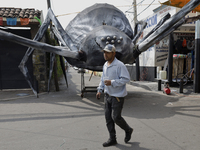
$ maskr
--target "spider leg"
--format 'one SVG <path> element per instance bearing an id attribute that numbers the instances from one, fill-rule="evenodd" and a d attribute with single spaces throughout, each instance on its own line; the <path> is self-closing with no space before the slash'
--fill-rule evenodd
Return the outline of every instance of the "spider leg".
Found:
<path id="1" fill-rule="evenodd" d="M 138 44 L 145 40 L 147 38 L 154 32 L 166 21 L 172 16 L 168 13 L 168 14 L 164 16 L 154 28 L 141 40 L 136 44 Z"/>
<path id="2" fill-rule="evenodd" d="M 56 36 L 61 43 L 65 46 L 67 46 L 70 50 L 74 51 L 78 51 L 77 47 L 74 45 L 72 40 L 71 39 L 71 38 L 65 31 L 58 20 L 57 19 L 53 12 L 51 8 L 49 8 L 48 13 L 49 16 L 53 23 L 56 28 L 53 28 L 53 31 Z"/>
<path id="3" fill-rule="evenodd" d="M 0 30 L 0 38 L 22 45 L 36 49 L 40 50 L 44 52 L 50 52 L 63 56 L 80 60 L 81 56 L 81 53 L 77 51 L 71 51 L 68 47 L 54 46 L 44 43 L 33 40 L 28 39 L 20 36 L 15 35 L 11 33 L 8 33 L 4 31 Z"/>
<path id="4" fill-rule="evenodd" d="M 62 31 L 59 32 L 53 25 L 52 28 L 53 32 L 58 39 L 64 47 L 65 45 L 66 47 L 66 44 L 62 37 L 61 38 L 60 32 Z M 64 30 L 63 32 L 65 32 Z"/>
<path id="5" fill-rule="evenodd" d="M 58 56 L 60 57 L 61 66 L 64 76 L 66 83 L 66 84 L 68 88 L 68 83 L 66 73 L 65 67 L 65 63 L 63 61 L 63 57 L 62 56 Z"/>
<path id="6" fill-rule="evenodd" d="M 157 29 L 151 34 L 147 36 L 149 37 L 144 38 L 144 40 L 140 42 L 138 42 L 135 46 L 133 54 L 133 57 L 136 59 L 141 53 L 145 51 L 159 40 L 160 40 L 165 36 L 166 36 L 172 32 L 173 30 L 174 29 L 180 25 L 183 20 L 180 20 L 187 14 L 195 8 L 200 4 L 200 1 L 198 0 L 191 0 L 183 7 L 182 8 L 179 12 L 174 15 L 169 19 L 166 21 Z"/>
<path id="7" fill-rule="evenodd" d="M 200 1 L 198 0 L 192 0 L 188 2 L 179 12 L 174 15 L 169 19 L 159 28 L 147 38 L 138 45 L 138 50 L 141 52 L 145 51 L 156 42 L 156 38 L 157 39 L 161 36 L 162 36 L 163 33 L 169 30 L 173 26 L 187 14 L 200 4 Z"/>
<path id="8" fill-rule="evenodd" d="M 70 37 L 63 36 L 66 34 L 62 35 L 61 34 L 61 33 L 65 33 L 65 31 L 64 30 L 55 16 L 52 10 L 50 9 L 52 8 L 49 8 L 47 16 L 48 16 L 47 19 L 49 19 L 53 22 L 56 27 L 52 26 L 52 28 L 51 28 L 54 34 L 62 44 L 62 45 L 66 46 L 67 45 L 63 39 L 63 38 L 65 39 Z M 50 90 L 50 83 L 52 75 L 53 69 L 55 58 L 55 54 L 51 53 L 50 54 L 50 65 L 49 72 L 48 87 L 48 93 Z M 61 55 L 60 57 L 61 67 L 64 75 L 67 86 L 68 88 L 67 78 L 65 70 L 63 64 L 63 60 L 61 59 Z"/>
<path id="9" fill-rule="evenodd" d="M 138 32 L 135 37 L 134 37 L 132 41 L 135 45 L 136 42 L 143 32 L 143 31 L 147 25 L 147 22 L 142 21 L 138 22 L 135 28 L 137 28 L 140 23 L 141 25 L 142 26 L 140 32 L 139 30 L 139 34 Z"/>
<path id="10" fill-rule="evenodd" d="M 50 54 L 50 66 L 49 73 L 48 86 L 48 93 L 50 90 L 50 83 L 52 75 L 54 63 L 55 58 L 55 54 L 51 53 Z"/>
<path id="11" fill-rule="evenodd" d="M 78 50 L 77 48 L 73 46 L 71 39 L 68 35 L 69 34 L 66 34 L 64 29 L 63 29 L 61 25 L 55 16 L 52 10 L 50 9 L 52 8 L 49 8 L 48 13 L 49 13 L 49 17 L 50 17 L 55 26 L 51 26 L 53 27 L 51 28 L 54 34 L 61 43 L 61 44 L 65 46 L 69 46 L 71 50 L 75 51 L 79 51 Z M 54 54 L 50 54 L 50 70 L 48 84 L 48 93 L 50 90 L 50 82 L 53 70 L 54 60 L 55 60 L 55 56 Z M 66 73 L 62 57 L 60 55 L 60 59 L 62 71 L 63 72 L 67 87 L 68 87 L 68 85 Z"/>
<path id="12" fill-rule="evenodd" d="M 38 93 L 37 92 L 34 88 L 31 82 L 31 80 L 32 80 L 27 68 L 26 63 L 29 57 L 32 53 L 34 49 L 35 48 L 31 48 L 29 47 L 26 52 L 23 58 L 18 67 L 19 67 L 20 70 L 25 77 L 25 78 L 32 90 L 34 94 L 38 97 Z M 45 20 L 36 34 L 33 40 L 38 41 L 40 41 L 42 38 L 44 34 L 47 29 L 49 24 L 50 24 L 50 18 L 46 17 L 46 19 Z"/>
<path id="13" fill-rule="evenodd" d="M 66 46 L 66 44 L 61 35 L 60 32 L 66 32 L 63 30 L 58 31 L 54 26 L 52 26 L 52 30 L 54 34 L 61 43 L 61 45 Z M 50 90 L 50 82 L 52 74 L 52 71 L 55 58 L 54 57 L 54 59 L 52 58 L 51 57 L 54 56 L 55 57 L 55 55 L 51 55 L 50 56 L 50 60 L 51 60 L 53 59 L 53 61 L 50 62 L 50 70 L 51 72 L 49 73 L 50 77 L 49 75 L 48 86 L 48 93 Z M 59 56 L 62 70 L 66 83 L 67 87 L 68 87 L 67 77 L 64 64 L 63 61 L 62 56 Z"/>
<path id="14" fill-rule="evenodd" d="M 37 94 L 38 93 L 34 89 L 31 82 L 31 78 L 28 72 L 26 65 L 25 65 L 29 57 L 32 53 L 34 49 L 37 49 L 46 52 L 54 53 L 65 57 L 72 58 L 83 61 L 85 61 L 85 56 L 84 52 L 78 50 L 73 44 L 70 37 L 69 36 L 64 30 L 56 18 L 51 9 L 49 9 L 47 16 L 44 22 L 41 26 L 34 38 L 33 40 L 28 39 L 20 36 L 15 35 L 11 33 L 8 33 L 4 31 L 0 30 L 0 38 L 19 44 L 29 47 L 19 66 L 19 67 L 21 71 L 24 75 L 29 85 L 33 91 L 36 96 Z M 39 42 L 42 38 L 50 23 L 50 21 L 52 21 L 56 27 L 57 30 L 54 30 L 55 35 L 56 35 L 61 42 L 64 47 L 58 46 L 53 46 L 45 43 Z"/>
<path id="15" fill-rule="evenodd" d="M 86 59 L 82 58 L 84 56 L 82 51 L 78 51 L 77 47 L 75 46 L 74 45 L 70 37 L 65 31 L 62 27 L 59 22 L 56 18 L 51 9 L 49 9 L 48 12 L 46 19 L 48 22 L 44 22 L 40 28 L 35 38 L 32 40 L 10 33 L 0 30 L 0 38 L 9 41 L 22 45 L 36 49 L 40 50 L 44 52 L 52 52 L 59 55 L 70 58 L 77 59 L 83 61 Z M 48 24 L 49 26 L 49 20 L 53 20 L 52 21 L 57 29 L 58 31 L 58 39 L 63 42 L 64 47 L 58 46 L 54 46 L 44 43 L 36 41 L 37 39 L 37 37 L 42 37 L 44 34 L 46 28 L 47 30 Z M 60 39 L 62 38 L 63 40 Z"/>
<path id="16" fill-rule="evenodd" d="M 197 16 L 188 18 L 183 18 L 169 29 L 168 31 L 164 32 L 161 36 L 156 39 L 156 41 L 160 41 L 161 40 L 167 36 L 172 32 L 178 28 L 180 26 L 184 24 L 190 23 L 198 20 L 199 18 L 200 20 L 200 15 Z"/>

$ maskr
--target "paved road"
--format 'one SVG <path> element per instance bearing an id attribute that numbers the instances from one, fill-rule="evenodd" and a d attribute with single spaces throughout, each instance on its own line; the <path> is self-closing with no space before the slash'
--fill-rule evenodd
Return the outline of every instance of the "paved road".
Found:
<path id="1" fill-rule="evenodd" d="M 128 144 L 123 143 L 125 133 L 118 127 L 116 127 L 118 145 L 105 148 L 102 147 L 102 143 L 108 139 L 108 133 L 105 125 L 104 112 L 104 108 L 103 97 L 99 100 L 95 99 L 95 93 L 86 93 L 82 99 L 80 96 L 81 92 L 80 75 L 74 70 L 70 68 L 68 75 L 69 89 L 64 84 L 63 80 L 60 85 L 61 91 L 57 92 L 41 93 L 38 99 L 34 96 L 30 90 L 18 91 L 0 91 L 0 150 L 99 150 L 103 149 L 110 150 L 198 150 L 200 146 L 200 99 L 198 95 L 186 96 L 174 94 L 166 95 L 159 91 L 153 91 L 147 90 L 138 86 L 127 85 L 128 93 L 124 106 L 123 115 L 126 120 L 134 129 L 132 138 Z M 85 81 L 87 85 L 98 85 L 100 78 L 95 76 L 88 82 L 89 75 L 85 73 Z"/>

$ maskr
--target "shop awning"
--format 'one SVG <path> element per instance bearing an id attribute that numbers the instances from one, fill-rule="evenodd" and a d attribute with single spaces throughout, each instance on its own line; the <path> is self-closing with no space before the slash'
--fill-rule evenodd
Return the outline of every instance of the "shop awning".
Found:
<path id="1" fill-rule="evenodd" d="M 160 4 L 167 5 L 181 8 L 189 2 L 191 0 L 169 0 L 163 3 Z M 200 5 L 196 7 L 193 11 L 196 11 L 200 12 Z"/>

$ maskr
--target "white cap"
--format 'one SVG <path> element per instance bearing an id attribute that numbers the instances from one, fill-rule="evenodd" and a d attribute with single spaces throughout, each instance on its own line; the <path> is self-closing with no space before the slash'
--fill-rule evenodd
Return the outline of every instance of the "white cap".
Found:
<path id="1" fill-rule="evenodd" d="M 108 46 L 107 44 L 103 50 L 104 51 L 111 52 L 115 52 L 116 50 L 115 46 L 110 44 L 108 44 Z"/>

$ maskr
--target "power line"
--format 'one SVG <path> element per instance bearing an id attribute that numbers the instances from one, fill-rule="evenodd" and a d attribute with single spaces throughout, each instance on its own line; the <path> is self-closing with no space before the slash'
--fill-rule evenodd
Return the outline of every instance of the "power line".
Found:
<path id="1" fill-rule="evenodd" d="M 144 0 L 140 2 L 136 5 L 140 5 L 140 3 L 142 3 L 146 0 Z"/>
<path id="2" fill-rule="evenodd" d="M 74 12 L 72 13 L 63 14 L 59 15 L 56 15 L 56 17 L 64 16 L 68 15 L 77 14 L 81 12 Z"/>
<path id="3" fill-rule="evenodd" d="M 130 3 L 133 1 L 127 0 L 123 0 Z"/>
<path id="4" fill-rule="evenodd" d="M 64 14 L 58 15 L 55 16 L 57 17 L 69 15 L 81 13 L 79 12 L 73 12 L 71 13 Z M 133 5 L 122 5 L 120 6 L 115 6 L 118 7 L 131 7 L 132 10 Z M 153 3 L 149 4 L 142 4 L 139 6 L 152 5 L 160 5 L 160 3 L 151 4 Z M 132 11 L 131 13 L 133 13 Z M 155 1 L 156 0 L 154 0 L 154 1 Z"/>
<path id="5" fill-rule="evenodd" d="M 153 0 L 151 4 L 150 4 L 141 12 L 136 16 L 138 16 L 142 13 L 148 8 L 150 7 L 155 0 Z"/>
<path id="6" fill-rule="evenodd" d="M 151 5 L 159 5 L 157 3 L 156 4 L 153 4 L 153 3 L 155 0 L 152 1 L 150 4 L 148 4 L 148 6 L 138 14 L 136 15 L 138 16 L 141 15 L 146 9 L 149 8 Z M 147 5 L 147 4 L 142 4 L 144 2 L 144 0 L 142 1 L 137 4 L 137 7 L 141 3 L 140 7 L 142 5 Z M 132 9 L 132 7 L 130 8 L 127 11 L 125 11 L 126 14 L 128 12 L 128 13 L 134 13 L 134 12 L 131 12 L 129 10 Z M 133 22 L 134 21 L 134 17 L 131 22 Z M 160 4 L 159 4 L 160 5 Z"/>

